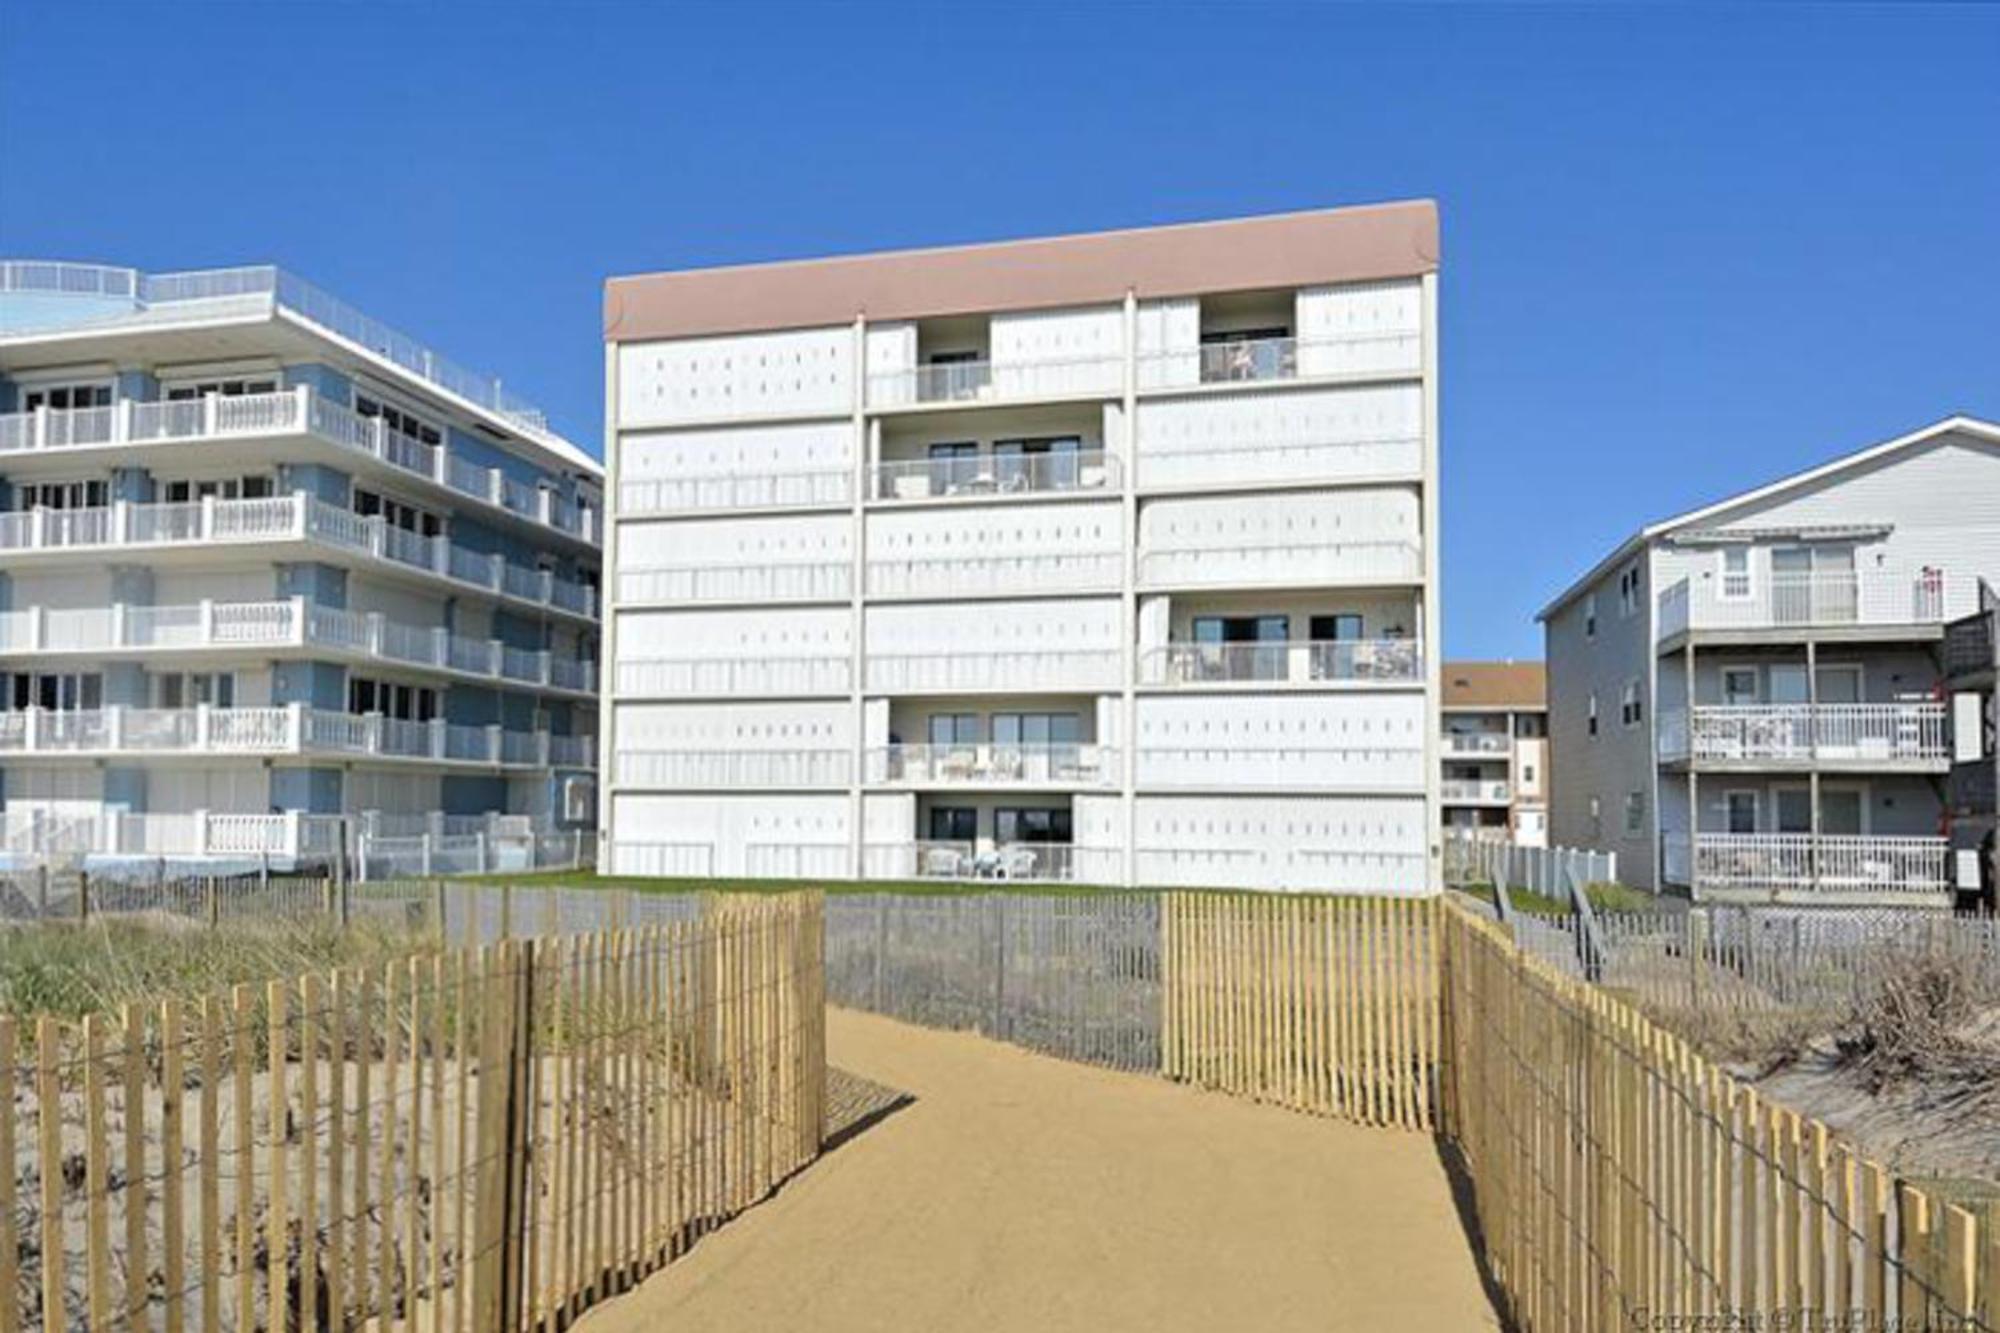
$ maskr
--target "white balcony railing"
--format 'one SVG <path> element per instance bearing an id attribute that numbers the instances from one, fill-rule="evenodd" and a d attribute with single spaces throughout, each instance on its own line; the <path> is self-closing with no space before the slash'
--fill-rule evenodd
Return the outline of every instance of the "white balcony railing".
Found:
<path id="1" fill-rule="evenodd" d="M 1253 442 L 1192 448 L 1149 446 L 1143 438 L 1140 443 L 1138 481 L 1141 490 L 1270 484 L 1292 485 L 1321 480 L 1390 480 L 1419 477 L 1423 469 L 1423 443 L 1420 436 L 1387 436 L 1373 439 L 1318 442 Z"/>
<path id="2" fill-rule="evenodd" d="M 1119 459 L 1101 448 L 1063 453 L 993 454 L 964 458 L 895 460 L 882 462 L 871 468 L 871 496 L 878 500 L 906 500 L 940 498 L 974 498 L 1116 489 L 1120 481 Z"/>
<path id="3" fill-rule="evenodd" d="M 1513 738 L 1506 733 L 1484 732 L 1447 732 L 1442 736 L 1441 751 L 1447 757 L 1460 757 L 1480 759 L 1497 759 L 1511 756 L 1513 749 Z"/>
<path id="4" fill-rule="evenodd" d="M 1728 579 L 1707 575 L 1677 581 L 1658 595 L 1656 635 L 1662 640 L 1690 629 L 1786 629 L 1939 624 L 1974 612 L 1977 606 L 1977 582 L 1933 567 L 1914 571 L 1870 569 L 1861 571 L 1743 576 Z"/>
<path id="5" fill-rule="evenodd" d="M 1117 649 L 1035 650 L 996 650 L 949 653 L 869 653 L 865 661 L 866 687 L 872 691 L 937 691 L 961 689 L 1090 690 L 1117 688 L 1121 663 Z"/>
<path id="6" fill-rule="evenodd" d="M 1184 387 L 1205 384 L 1246 384 L 1340 375 L 1375 374 L 1416 374 L 1421 370 L 1422 338 L 1418 328 L 1358 332 L 1330 338 L 1281 337 L 1210 343 L 1141 353 L 1137 380 L 1140 389 Z"/>
<path id="7" fill-rule="evenodd" d="M 1144 651 L 1140 663 L 1142 683 L 1154 686 L 1230 685 L 1246 683 L 1281 684 L 1417 683 L 1423 679 L 1424 666 L 1421 644 L 1413 639 L 1225 643 L 1178 642 Z"/>
<path id="8" fill-rule="evenodd" d="M 872 783 L 948 786 L 1052 785 L 1086 787 L 1112 786 L 1118 781 L 1116 750 L 1090 743 L 977 743 L 960 745 L 902 744 L 872 749 L 867 754 L 867 780 Z"/>
<path id="9" fill-rule="evenodd" d="M 141 552 L 143 548 L 306 541 L 417 570 L 489 593 L 592 618 L 597 614 L 596 594 L 588 587 L 545 571 L 512 564 L 503 555 L 473 552 L 441 536 L 427 537 L 390 525 L 381 516 L 363 516 L 299 492 L 291 495 L 243 500 L 204 499 L 194 503 L 136 504 L 118 501 L 107 507 L 73 510 L 34 509 L 0 514 L 0 553 L 89 548 Z"/>
<path id="10" fill-rule="evenodd" d="M 1117 355 L 1023 361 L 977 361 L 930 364 L 869 375 L 866 398 L 870 408 L 1012 400 L 1048 397 L 1114 395 L 1122 389 L 1125 359 Z"/>
<path id="11" fill-rule="evenodd" d="M 845 654 L 794 657 L 780 656 L 748 658 L 665 658 L 631 659 L 618 663 L 616 674 L 618 692 L 623 698 L 653 697 L 761 695 L 792 696 L 848 694 L 852 675 L 852 660 Z"/>
<path id="12" fill-rule="evenodd" d="M 1884 837 L 1843 835 L 1699 833 L 1693 840 L 1693 873 L 1695 890 L 1866 892 L 1933 894 L 1950 892 L 1948 839 L 1936 837 Z M 1686 856 L 1668 856 L 1668 872 L 1686 872 Z M 1668 834 L 1665 847 L 1686 846 L 1686 835 Z"/>
<path id="13" fill-rule="evenodd" d="M 1440 799 L 1446 803 L 1459 804 L 1507 804 L 1511 798 L 1511 786 L 1509 782 L 1498 780 L 1479 780 L 1450 779 L 1440 782 Z"/>
<path id="14" fill-rule="evenodd" d="M 663 788 L 806 787 L 846 787 L 852 780 L 853 752 L 845 748 L 797 749 L 778 751 L 685 749 L 622 750 L 616 757 L 615 774 L 619 785 Z"/>
<path id="15" fill-rule="evenodd" d="M 0 753 L 26 755 L 254 755 L 333 754 L 474 764 L 487 767 L 594 767 L 594 737 L 505 730 L 498 726 L 466 726 L 437 719 L 426 722 L 405 721 L 376 714 L 348 714 L 291 704 L 276 707 L 149 709 L 113 705 L 94 710 L 56 711 L 33 708 L 0 714 Z"/>
<path id="16" fill-rule="evenodd" d="M 1411 583 L 1422 578 L 1422 552 L 1418 543 L 1405 539 L 1377 539 L 1356 541 L 1252 543 L 1148 550 L 1140 555 L 1139 576 L 1142 583 L 1157 586 L 1187 587 L 1237 583 L 1265 583 L 1289 585 Z"/>
<path id="17" fill-rule="evenodd" d="M 422 666 L 462 675 L 589 693 L 596 690 L 597 670 L 594 662 L 557 657 L 546 650 L 523 650 L 498 641 L 455 635 L 441 627 L 423 627 L 391 621 L 382 615 L 318 606 L 301 597 L 270 601 L 237 603 L 207 601 L 177 606 L 113 605 L 92 608 L 54 609 L 38 606 L 0 613 L 0 654 L 153 652 L 253 648 L 314 648 L 382 661 Z"/>
<path id="18" fill-rule="evenodd" d="M 843 561 L 803 561 L 729 565 L 677 565 L 621 570 L 617 584 L 620 601 L 629 604 L 724 601 L 749 602 L 780 601 L 846 601 L 852 584 L 852 563 Z"/>
<path id="19" fill-rule="evenodd" d="M 1706 706 L 1662 712 L 1658 744 L 1662 759 L 1702 762 L 1827 762 L 1934 765 L 1941 768 L 1950 763 L 1952 750 L 1947 708 L 1941 701 L 1873 704 Z"/>
<path id="20" fill-rule="evenodd" d="M 865 877 L 877 880 L 916 879 L 968 880 L 972 879 L 1065 882 L 1075 879 L 1079 852 L 1087 850 L 1063 843 L 1013 843 L 983 845 L 968 841 L 918 839 L 904 842 L 870 844 L 863 849 Z"/>
<path id="21" fill-rule="evenodd" d="M 663 478 L 635 478 L 622 481 L 618 490 L 621 516 L 629 517 L 713 510 L 794 507 L 844 506 L 851 502 L 854 474 L 851 466 L 734 473 L 689 474 Z"/>
<path id="22" fill-rule="evenodd" d="M 866 567 L 867 590 L 871 596 L 948 596 L 1022 592 L 1065 591 L 1083 592 L 1116 590 L 1122 579 L 1123 555 L 1115 551 L 1097 552 L 1049 552 L 1000 555 L 970 553 L 907 559 L 870 559 Z"/>
<path id="23" fill-rule="evenodd" d="M 380 417 L 363 416 L 303 385 L 277 392 L 235 396 L 209 394 L 200 399 L 149 401 L 122 400 L 113 406 L 70 410 L 39 409 L 0 416 L 0 454 L 46 452 L 109 446 L 127 448 L 165 443 L 304 434 L 369 457 L 402 472 L 419 476 L 477 502 L 595 544 L 600 538 L 594 511 L 546 487 L 537 486 L 450 453 L 446 448 L 403 435 Z"/>

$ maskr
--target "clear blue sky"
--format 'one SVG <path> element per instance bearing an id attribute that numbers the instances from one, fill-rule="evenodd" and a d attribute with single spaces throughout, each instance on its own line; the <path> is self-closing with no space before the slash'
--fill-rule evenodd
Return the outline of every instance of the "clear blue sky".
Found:
<path id="1" fill-rule="evenodd" d="M 1447 652 L 1538 656 L 1537 607 L 1636 525 L 1961 410 L 2000 418 L 2000 8 L 1967 5 L 1608 7 L 1044 4 L 903 6 L 601 3 L 97 3 L 8 0 L 0 5 L 0 253 L 172 268 L 277 261 L 521 390 L 595 453 L 601 439 L 600 280 L 612 273 L 1132 225 L 1416 196 L 1436 197 L 1444 215 L 1444 543 Z"/>

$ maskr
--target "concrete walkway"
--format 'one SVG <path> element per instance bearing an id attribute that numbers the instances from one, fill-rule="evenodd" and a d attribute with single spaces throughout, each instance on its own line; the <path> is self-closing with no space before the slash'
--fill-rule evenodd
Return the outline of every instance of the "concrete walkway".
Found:
<path id="1" fill-rule="evenodd" d="M 868 1128 L 634 1292 L 600 1307 L 582 1321 L 590 1333 L 790 1330 L 1055 1333 L 1134 1329 L 1453 1333 L 1500 1326 L 1485 1298 L 1441 1168 L 1426 1138 L 1313 1119 L 1156 1081 L 1057 1061 L 968 1036 L 932 1032 L 837 1010 L 829 1016 L 829 1059 L 843 1069 L 912 1094 L 916 1101 Z"/>

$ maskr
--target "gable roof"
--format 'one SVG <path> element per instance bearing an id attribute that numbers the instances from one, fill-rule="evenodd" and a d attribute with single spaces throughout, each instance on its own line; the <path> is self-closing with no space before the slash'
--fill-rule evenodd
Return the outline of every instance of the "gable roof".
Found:
<path id="1" fill-rule="evenodd" d="M 2000 424 L 1959 413 L 1909 433 L 1836 458 L 1828 462 L 1640 528 L 1539 611 L 1535 619 L 1545 621 L 1616 566 L 1659 537 L 1702 522 L 1739 507 L 1767 500 L 1820 482 L 1846 472 L 1861 470 L 1897 453 L 1928 446 L 1942 436 L 1962 432 L 2000 445 Z"/>
<path id="2" fill-rule="evenodd" d="M 1524 711 L 1546 710 L 1546 670 L 1543 661 L 1501 661 L 1447 661 L 1442 664 L 1442 707 L 1449 709 L 1512 709 Z"/>

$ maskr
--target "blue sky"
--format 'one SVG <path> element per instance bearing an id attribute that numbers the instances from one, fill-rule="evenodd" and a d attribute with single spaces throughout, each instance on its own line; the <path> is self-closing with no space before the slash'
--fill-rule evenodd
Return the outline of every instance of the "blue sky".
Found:
<path id="1" fill-rule="evenodd" d="M 7 0 L 0 21 L 0 253 L 172 268 L 278 261 L 524 392 L 595 453 L 601 439 L 600 280 L 611 273 L 1089 229 L 1418 196 L 1438 198 L 1444 218 L 1444 530 L 1446 650 L 1453 655 L 1539 655 L 1534 610 L 1636 525 L 1961 410 L 2000 418 L 2000 14 L 1989 6 L 1390 6 L 1071 3 L 756 6 L 625 3 L 94 3 Z"/>

